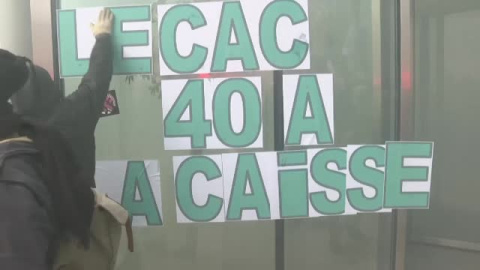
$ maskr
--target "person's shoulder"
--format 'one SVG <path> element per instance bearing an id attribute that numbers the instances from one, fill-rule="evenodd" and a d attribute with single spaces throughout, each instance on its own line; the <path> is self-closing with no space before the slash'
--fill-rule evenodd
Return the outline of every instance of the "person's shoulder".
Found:
<path id="1" fill-rule="evenodd" d="M 0 143 L 0 183 L 3 185 L 13 185 L 25 188 L 27 190 L 33 194 L 40 204 L 48 208 L 51 208 L 51 198 L 40 170 L 39 157 L 39 153 L 32 143 L 25 140 L 26 141 L 15 141 Z"/>
<path id="2" fill-rule="evenodd" d="M 36 156 L 38 156 L 38 150 L 34 146 L 32 142 L 29 138 L 25 137 L 20 137 L 18 138 L 8 139 L 0 142 L 0 166 L 2 173 L 10 168 L 15 164 L 14 168 L 15 167 L 19 166 L 28 171 L 29 171 L 29 167 L 35 166 L 32 163 Z"/>

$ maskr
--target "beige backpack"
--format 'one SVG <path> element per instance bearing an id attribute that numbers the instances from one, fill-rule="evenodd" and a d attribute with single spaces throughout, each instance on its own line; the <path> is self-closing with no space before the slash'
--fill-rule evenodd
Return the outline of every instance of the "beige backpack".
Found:
<path id="1" fill-rule="evenodd" d="M 131 223 L 128 212 L 119 204 L 109 198 L 104 194 L 94 191 L 96 203 L 91 226 L 90 247 L 87 251 L 81 248 L 76 241 L 65 241 L 61 243 L 54 263 L 54 270 L 110 270 L 114 269 L 121 236 L 122 228 L 125 227 L 128 241 L 128 248 L 130 252 L 134 251 L 133 237 Z"/>

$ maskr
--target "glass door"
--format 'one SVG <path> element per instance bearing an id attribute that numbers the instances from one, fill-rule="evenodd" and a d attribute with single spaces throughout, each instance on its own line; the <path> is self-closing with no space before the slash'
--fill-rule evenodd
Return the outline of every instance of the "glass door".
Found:
<path id="1" fill-rule="evenodd" d="M 396 88 L 395 79 L 396 65 L 395 23 L 396 1 L 344 0 L 339 1 L 323 0 L 310 1 L 311 8 L 312 42 L 312 73 L 334 73 L 336 145 L 361 144 L 382 144 L 386 141 L 395 139 L 396 126 L 395 98 Z M 316 219 L 285 220 L 285 269 L 291 270 L 298 269 L 315 270 L 313 269 L 357 270 L 390 269 L 393 258 L 391 256 L 393 240 L 392 213 L 331 217 Z"/>
<path id="2" fill-rule="evenodd" d="M 435 141 L 435 149 L 436 155 L 433 166 L 431 207 L 429 211 L 411 211 L 408 216 L 408 224 L 405 269 L 411 270 L 422 269 L 457 269 L 468 270 L 478 269 L 480 264 L 480 235 L 478 231 L 480 224 L 480 198 L 478 194 L 480 183 L 477 172 L 480 130 L 478 118 L 480 111 L 479 101 L 480 97 L 478 71 L 480 67 L 480 58 L 478 52 L 480 45 L 480 2 L 475 0 L 461 0 L 457 1 L 438 0 L 434 1 L 412 1 L 414 40 L 414 88 L 412 89 L 413 119 L 411 123 L 412 137 L 407 139 Z"/>
<path id="3" fill-rule="evenodd" d="M 324 269 L 390 269 L 393 249 L 392 214 L 370 214 L 347 217 L 325 217 L 320 219 L 209 224 L 177 224 L 172 157 L 180 155 L 201 155 L 229 152 L 225 151 L 165 151 L 164 145 L 161 91 L 160 82 L 163 78 L 152 76 L 114 76 L 110 88 L 116 91 L 120 112 L 119 116 L 102 118 L 96 130 L 97 161 L 126 160 L 158 160 L 160 165 L 164 225 L 160 227 L 135 228 L 134 232 L 136 247 L 136 253 L 129 253 L 121 246 L 117 269 L 135 269 L 142 270 L 159 269 L 186 270 L 194 269 L 223 270 L 248 269 L 269 270 Z M 336 145 L 359 144 L 383 144 L 387 141 L 396 139 L 396 74 L 397 70 L 396 17 L 396 0 L 309 0 L 309 9 L 311 45 L 311 69 L 307 71 L 283 73 L 334 73 L 334 80 Z M 263 151 L 275 151 L 275 116 L 274 72 L 262 72 L 247 75 L 261 76 L 263 101 L 264 145 Z M 88 7 L 152 4 L 152 0 L 60 0 L 57 7 L 61 9 L 72 9 Z M 65 78 L 64 83 L 66 95 L 75 90 L 80 82 L 78 78 Z M 155 14 L 157 4 L 171 4 L 209 1 L 158 0 L 153 3 L 152 9 Z M 158 50 L 153 49 L 154 74 L 159 74 Z M 153 48 L 158 48 L 158 33 L 154 30 Z M 158 21 L 154 15 L 153 29 L 157 29 Z M 178 78 L 192 78 L 191 75 Z"/>

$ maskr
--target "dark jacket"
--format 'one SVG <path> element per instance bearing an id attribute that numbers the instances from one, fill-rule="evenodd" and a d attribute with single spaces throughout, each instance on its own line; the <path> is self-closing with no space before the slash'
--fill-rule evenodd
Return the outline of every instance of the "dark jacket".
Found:
<path id="1" fill-rule="evenodd" d="M 29 269 L 44 270 L 50 269 L 51 265 L 49 252 L 53 252 L 54 226 L 51 199 L 37 169 L 38 159 L 38 152 L 30 142 L 15 142 L 0 143 L 0 268 L 11 270 L 25 270 Z"/>
<path id="2" fill-rule="evenodd" d="M 16 142 L 0 143 L 0 269 L 31 270 L 51 270 L 56 233 L 51 196 L 43 180 L 40 176 L 38 167 L 40 155 L 30 142 Z M 38 101 L 41 106 L 22 112 L 17 106 L 17 111 L 31 121 L 42 121 L 58 129 L 67 138 L 73 149 L 75 158 L 81 167 L 82 171 L 89 176 L 90 186 L 94 186 L 95 158 L 95 152 L 94 131 L 100 115 L 108 90 L 113 68 L 113 52 L 111 35 L 103 35 L 98 37 L 92 52 L 89 69 L 76 92 L 65 98 L 61 97 L 57 98 L 59 91 L 54 92 L 53 83 L 41 84 L 35 86 L 43 87 L 51 85 L 52 89 L 44 89 L 32 88 L 23 93 L 33 98 L 33 104 Z M 35 113 L 35 109 L 43 108 L 41 112 L 45 113 L 47 106 L 51 106 L 47 116 L 43 120 Z M 29 91 L 33 94 L 39 90 L 41 95 L 28 95 Z M 28 109 L 30 103 L 26 101 L 24 108 Z M 47 104 L 53 101 L 57 104 Z M 49 97 L 47 93 L 54 95 Z"/>
<path id="3" fill-rule="evenodd" d="M 94 187 L 95 159 L 95 148 L 94 131 L 101 114 L 108 91 L 113 71 L 113 58 L 112 37 L 107 33 L 96 37 L 96 43 L 92 51 L 88 72 L 83 78 L 77 90 L 67 97 L 64 97 L 62 92 L 55 85 L 47 71 L 41 67 L 35 66 L 31 72 L 33 74 L 25 86 L 12 97 L 15 112 L 32 122 L 47 122 L 47 125 L 57 128 L 67 138 L 73 149 L 76 158 L 85 174 L 91 179 L 90 186 Z"/>
<path id="4" fill-rule="evenodd" d="M 94 187 L 95 161 L 95 145 L 94 132 L 102 111 L 108 92 L 113 70 L 113 52 L 111 35 L 105 34 L 98 37 L 91 55 L 89 69 L 79 85 L 78 90 L 62 100 L 55 108 L 48 120 L 48 125 L 52 126 L 60 130 L 70 143 L 73 149 L 76 158 L 85 174 L 91 179 L 90 187 Z"/>

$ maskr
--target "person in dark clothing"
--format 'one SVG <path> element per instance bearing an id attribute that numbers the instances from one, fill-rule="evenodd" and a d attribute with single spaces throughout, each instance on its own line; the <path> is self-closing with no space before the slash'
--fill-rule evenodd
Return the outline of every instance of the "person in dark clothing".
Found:
<path id="1" fill-rule="evenodd" d="M 56 88 L 53 81 L 47 71 L 39 66 L 35 66 L 30 79 L 22 89 L 12 97 L 12 102 L 15 112 L 31 120 L 45 122 L 55 127 L 65 136 L 72 146 L 74 154 L 86 176 L 90 178 L 89 183 L 91 187 L 95 187 L 94 177 L 95 171 L 95 145 L 94 132 L 99 119 L 108 93 L 113 71 L 113 52 L 111 32 L 113 20 L 100 16 L 98 23 L 91 28 L 96 38 L 96 43 L 92 51 L 88 72 L 83 78 L 77 90 L 65 98 L 60 89 Z"/>
<path id="2" fill-rule="evenodd" d="M 83 80 L 78 91 L 65 99 L 59 99 L 59 105 L 43 116 L 30 114 L 42 106 L 35 104 L 30 111 L 24 110 L 28 117 L 18 114 L 22 107 L 14 108 L 9 102 L 14 94 L 22 88 L 35 72 L 33 65 L 28 59 L 16 56 L 5 50 L 0 50 L 0 268 L 7 270 L 25 270 L 29 269 L 44 270 L 52 269 L 58 243 L 65 240 L 77 242 L 85 248 L 89 247 L 90 228 L 95 202 L 94 194 L 91 189 L 93 178 L 82 163 L 81 156 L 73 151 L 70 143 L 80 137 L 86 145 L 91 142 L 80 135 L 73 133 L 88 134 L 82 128 L 89 129 L 93 138 L 93 133 L 103 102 L 99 100 L 103 94 L 94 90 L 107 88 L 111 75 L 112 64 L 110 35 L 113 15 L 109 10 L 102 10 L 98 24 L 93 27 L 97 42 L 92 53 L 92 59 L 87 76 Z M 110 75 L 99 75 L 100 72 L 110 72 Z"/>
<path id="3" fill-rule="evenodd" d="M 93 214 L 94 198 L 87 180 L 76 163 L 69 144 L 58 131 L 47 126 L 26 121 L 14 112 L 8 100 L 13 93 L 21 87 L 28 77 L 27 59 L 16 57 L 7 51 L 0 50 L 0 239 L 0 264 L 3 269 L 49 269 L 55 252 L 55 243 L 64 237 L 71 236 L 88 246 L 89 228 Z"/>
<path id="4" fill-rule="evenodd" d="M 55 105 L 59 104 L 64 99 L 63 94 L 60 88 L 56 87 L 47 70 L 34 64 L 30 71 L 29 78 L 24 86 L 12 96 L 11 101 L 15 113 L 21 115 L 26 119 L 38 122 L 47 122 L 50 116 L 52 116 L 54 111 Z"/>

